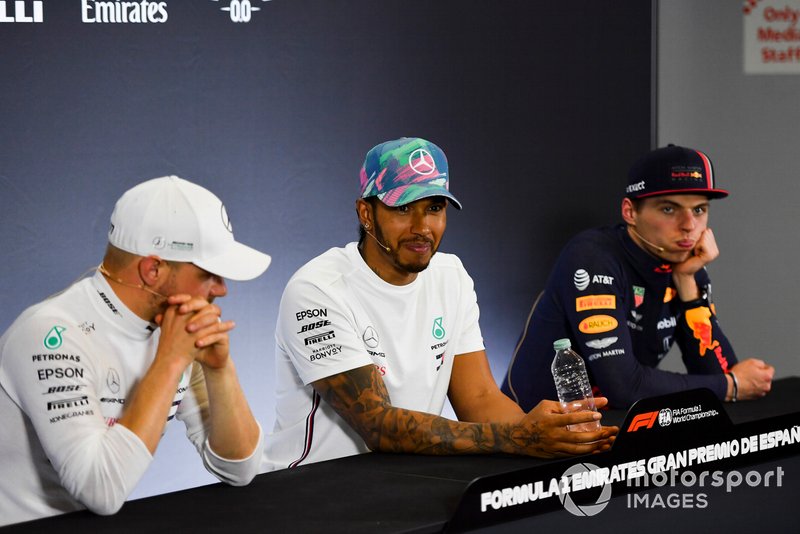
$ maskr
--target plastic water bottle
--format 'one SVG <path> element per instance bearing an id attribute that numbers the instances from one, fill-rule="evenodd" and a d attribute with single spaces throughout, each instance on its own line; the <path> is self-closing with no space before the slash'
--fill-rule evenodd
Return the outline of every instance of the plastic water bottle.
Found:
<path id="1" fill-rule="evenodd" d="M 565 413 L 583 411 L 596 411 L 594 400 L 584 362 L 580 356 L 571 349 L 571 343 L 569 339 L 559 339 L 554 342 L 555 356 L 551 365 L 551 371 L 553 375 L 558 397 Z M 567 426 L 570 431 L 592 431 L 600 429 L 599 420 Z"/>

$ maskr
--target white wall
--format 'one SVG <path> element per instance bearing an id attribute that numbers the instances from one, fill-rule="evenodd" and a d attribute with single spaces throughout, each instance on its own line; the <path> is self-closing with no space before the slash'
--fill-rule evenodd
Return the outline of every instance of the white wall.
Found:
<path id="1" fill-rule="evenodd" d="M 743 19 L 741 0 L 663 0 L 658 5 L 658 145 L 663 146 L 670 142 L 705 150 L 714 162 L 719 187 L 731 190 L 731 196 L 712 205 L 711 221 L 722 256 L 709 267 L 719 318 L 739 357 L 762 357 L 777 367 L 776 376 L 800 375 L 800 360 L 797 355 L 799 305 L 796 277 L 800 259 L 797 230 L 800 219 L 796 205 L 800 196 L 800 163 L 798 159 L 798 126 L 800 122 L 800 75 L 744 75 L 743 70 Z"/>

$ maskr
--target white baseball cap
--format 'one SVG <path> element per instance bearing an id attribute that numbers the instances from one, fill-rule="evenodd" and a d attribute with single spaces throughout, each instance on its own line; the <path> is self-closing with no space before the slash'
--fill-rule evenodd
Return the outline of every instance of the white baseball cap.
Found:
<path id="1" fill-rule="evenodd" d="M 271 257 L 234 240 L 232 226 L 224 205 L 218 197 L 206 189 L 176 176 L 166 176 L 145 181 L 126 191 L 118 201 L 112 214 L 108 238 L 110 244 L 125 251 L 141 256 L 156 255 L 166 260 L 191 263 L 213 274 L 232 280 L 250 280 L 262 274 L 270 264 Z"/>

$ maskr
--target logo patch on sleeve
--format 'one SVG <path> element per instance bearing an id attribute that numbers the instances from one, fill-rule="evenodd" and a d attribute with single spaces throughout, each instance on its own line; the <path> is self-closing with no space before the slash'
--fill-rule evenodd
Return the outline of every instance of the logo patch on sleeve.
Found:
<path id="1" fill-rule="evenodd" d="M 616 296 L 605 294 L 603 295 L 592 295 L 576 298 L 576 310 L 578 312 L 596 309 L 616 309 Z"/>
<path id="2" fill-rule="evenodd" d="M 676 289 L 670 287 L 666 287 L 665 294 L 662 302 L 666 303 L 670 302 L 674 298 L 677 293 Z"/>
<path id="3" fill-rule="evenodd" d="M 56 325 L 52 327 L 45 337 L 43 341 L 44 346 L 49 350 L 53 350 L 57 349 L 62 345 L 63 341 L 62 334 L 66 329 L 65 327 Z"/>
<path id="4" fill-rule="evenodd" d="M 618 326 L 618 322 L 614 317 L 607 315 L 593 315 L 580 322 L 579 326 L 579 330 L 584 333 L 589 334 L 606 332 L 614 329 Z"/>

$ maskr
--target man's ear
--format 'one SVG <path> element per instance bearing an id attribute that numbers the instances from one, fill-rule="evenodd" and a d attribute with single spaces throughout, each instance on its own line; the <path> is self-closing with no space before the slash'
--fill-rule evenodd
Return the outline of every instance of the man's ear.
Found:
<path id="1" fill-rule="evenodd" d="M 623 198 L 621 206 L 621 214 L 623 219 L 625 223 L 631 226 L 636 226 L 637 213 L 632 201 L 628 198 Z"/>
<path id="2" fill-rule="evenodd" d="M 358 198 L 356 202 L 355 206 L 360 225 L 368 230 L 374 227 L 374 214 L 372 205 L 364 199 Z"/>
<path id="3" fill-rule="evenodd" d="M 144 284 L 148 286 L 156 285 L 163 274 L 166 266 L 166 261 L 157 256 L 151 255 L 152 256 L 142 257 L 137 264 L 139 275 Z"/>

